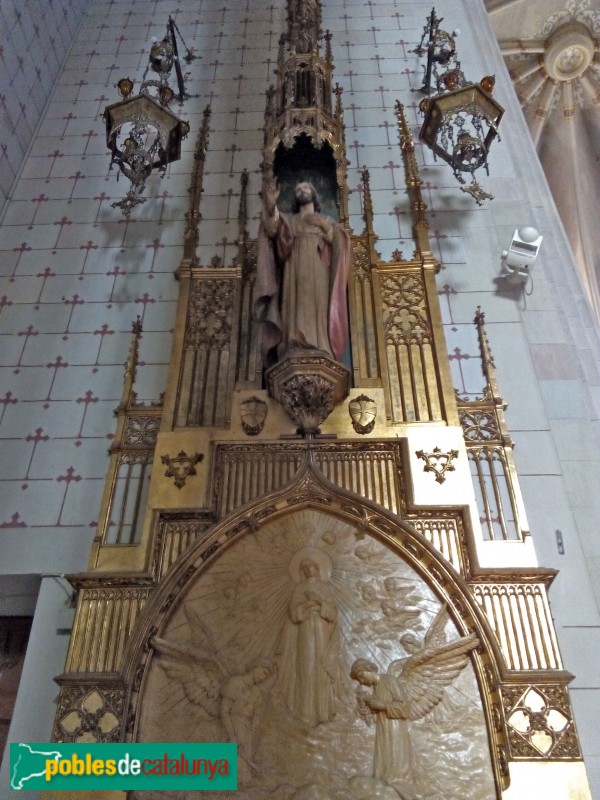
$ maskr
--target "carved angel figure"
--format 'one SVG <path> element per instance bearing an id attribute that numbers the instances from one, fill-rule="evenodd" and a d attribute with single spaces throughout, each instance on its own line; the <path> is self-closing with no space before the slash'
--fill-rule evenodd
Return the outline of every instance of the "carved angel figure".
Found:
<path id="1" fill-rule="evenodd" d="M 447 642 L 444 630 L 448 617 L 447 609 L 443 606 L 436 616 L 422 642 L 409 633 L 399 640 L 410 656 L 391 662 L 386 673 L 381 674 L 376 663 L 360 657 L 353 663 L 350 674 L 361 686 L 372 687 L 372 694 L 360 693 L 358 697 L 360 714 L 364 717 L 370 712 L 375 718 L 376 727 L 373 776 L 402 789 L 412 785 L 417 770 L 410 740 L 408 722 L 423 718 L 442 700 L 446 689 L 468 664 L 468 653 L 480 644 L 474 634 Z"/>
<path id="2" fill-rule="evenodd" d="M 191 646 L 175 644 L 155 636 L 152 641 L 155 650 L 161 655 L 160 663 L 169 678 L 180 683 L 189 702 L 200 708 L 206 718 L 221 721 L 227 740 L 238 744 L 238 784 L 243 785 L 248 783 L 255 765 L 253 760 L 260 726 L 265 710 L 267 695 L 276 667 L 270 663 L 260 663 L 244 671 L 229 669 L 212 643 L 209 632 L 193 609 L 186 607 L 186 616 L 190 622 Z"/>

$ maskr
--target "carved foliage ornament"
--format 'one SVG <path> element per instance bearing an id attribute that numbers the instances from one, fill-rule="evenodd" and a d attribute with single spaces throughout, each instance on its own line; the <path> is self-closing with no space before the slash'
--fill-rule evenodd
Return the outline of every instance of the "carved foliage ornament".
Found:
<path id="1" fill-rule="evenodd" d="M 134 416 L 127 418 L 123 439 L 124 446 L 141 447 L 149 447 L 155 445 L 160 421 L 160 417 L 150 416 Z"/>
<path id="2" fill-rule="evenodd" d="M 563 9 L 551 15 L 546 21 L 539 31 L 538 36 L 543 37 L 547 36 L 563 25 L 576 21 L 583 23 L 596 35 L 600 34 L 600 14 L 590 0 L 569 0 Z"/>
<path id="3" fill-rule="evenodd" d="M 190 304 L 186 329 L 185 348 L 195 350 L 228 349 L 231 336 L 232 312 L 234 293 L 234 281 L 228 280 L 199 279 L 192 282 L 190 294 Z"/>
<path id="4" fill-rule="evenodd" d="M 444 454 L 439 447 L 435 447 L 433 451 L 427 454 L 423 450 L 415 451 L 415 455 L 426 462 L 423 472 L 434 472 L 436 482 L 440 483 L 444 483 L 446 479 L 446 472 L 454 471 L 455 468 L 452 462 L 459 454 L 457 450 L 451 450 Z"/>
<path id="5" fill-rule="evenodd" d="M 372 267 L 370 256 L 367 248 L 364 242 L 359 240 L 353 244 L 353 257 L 352 261 L 354 268 L 355 279 L 361 283 L 370 280 Z"/>
<path id="6" fill-rule="evenodd" d="M 317 431 L 321 423 L 327 418 L 334 408 L 334 387 L 328 379 L 320 375 L 298 375 L 289 379 L 282 385 L 280 402 L 286 412 L 294 421 L 302 431 Z"/>
<path id="7" fill-rule="evenodd" d="M 462 411 L 460 420 L 466 442 L 485 442 L 500 439 L 501 435 L 495 415 L 491 412 L 487 410 L 477 410 L 472 409 Z"/>
<path id="8" fill-rule="evenodd" d="M 167 465 L 167 469 L 165 473 L 165 477 L 173 477 L 176 488 L 182 488 L 185 484 L 187 477 L 191 475 L 196 475 L 195 465 L 203 460 L 203 454 L 196 453 L 190 457 L 182 449 L 176 457 L 171 458 L 168 454 L 161 456 L 162 463 Z"/>
<path id="9" fill-rule="evenodd" d="M 268 370 L 266 377 L 270 395 L 280 403 L 290 418 L 295 422 L 302 433 L 317 433 L 320 424 L 329 416 L 336 404 L 342 401 L 348 394 L 350 374 L 346 367 L 334 360 L 325 353 L 317 350 L 305 350 L 292 353 Z"/>

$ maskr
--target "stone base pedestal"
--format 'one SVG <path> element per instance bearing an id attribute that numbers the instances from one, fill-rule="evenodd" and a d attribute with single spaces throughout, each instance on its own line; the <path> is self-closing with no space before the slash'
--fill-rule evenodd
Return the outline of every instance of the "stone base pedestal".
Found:
<path id="1" fill-rule="evenodd" d="M 319 432 L 319 427 L 332 411 L 335 406 L 348 396 L 350 383 L 350 372 L 346 367 L 322 351 L 314 350 L 296 351 L 287 356 L 267 371 L 266 376 L 268 393 L 281 404 L 287 414 L 298 426 L 299 434 L 315 434 Z"/>

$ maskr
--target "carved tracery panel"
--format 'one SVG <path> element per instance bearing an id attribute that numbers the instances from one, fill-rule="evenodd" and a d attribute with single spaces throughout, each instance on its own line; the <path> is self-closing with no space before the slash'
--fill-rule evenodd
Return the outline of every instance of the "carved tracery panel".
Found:
<path id="1" fill-rule="evenodd" d="M 383 314 L 384 341 L 387 354 L 387 362 L 393 421 L 400 422 L 431 421 L 442 419 L 438 385 L 435 379 L 435 355 L 431 322 L 429 316 L 429 301 L 425 282 L 419 271 L 381 273 L 381 298 Z"/>
<path id="2" fill-rule="evenodd" d="M 184 353 L 181 373 L 176 422 L 176 426 L 221 426 L 226 423 L 229 411 L 227 399 L 233 386 L 237 331 L 234 335 L 238 281 L 229 273 L 226 277 L 207 270 L 206 276 L 192 278 L 189 283 L 189 297 L 183 347 Z"/>

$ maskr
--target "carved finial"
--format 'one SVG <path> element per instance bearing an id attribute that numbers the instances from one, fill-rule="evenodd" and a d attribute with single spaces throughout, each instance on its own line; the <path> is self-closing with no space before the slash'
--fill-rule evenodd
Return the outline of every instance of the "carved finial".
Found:
<path id="1" fill-rule="evenodd" d="M 333 59 L 331 43 L 332 39 L 331 31 L 327 30 L 324 35 L 325 43 L 325 60 L 327 64 L 328 68 L 333 69 Z"/>
<path id="2" fill-rule="evenodd" d="M 205 107 L 203 114 L 203 122 L 201 130 L 201 137 L 204 144 L 203 152 L 206 153 L 208 145 L 208 138 L 210 118 L 212 112 L 210 104 Z"/>
<path id="3" fill-rule="evenodd" d="M 496 369 L 487 334 L 485 328 L 485 314 L 478 305 L 474 320 L 477 327 L 482 365 L 482 369 L 486 384 L 483 391 L 483 402 L 489 402 L 493 403 L 494 408 L 492 413 L 496 415 L 496 427 L 497 431 L 494 435 L 499 437 L 503 444 L 511 448 L 513 444 L 506 423 L 504 413 L 507 405 L 500 392 L 496 374 Z"/>
<path id="4" fill-rule="evenodd" d="M 248 279 L 249 251 L 249 240 L 247 228 L 248 217 L 247 204 L 247 190 L 249 179 L 248 169 L 244 169 L 240 177 L 240 182 L 241 186 L 240 193 L 240 199 L 238 215 L 238 248 L 237 263 L 242 266 L 242 272 L 244 281 Z"/>
<path id="5" fill-rule="evenodd" d="M 343 111 L 342 100 L 343 88 L 337 82 L 333 91 L 336 97 L 336 105 L 335 112 L 337 119 L 341 121 L 343 117 Z"/>
<path id="6" fill-rule="evenodd" d="M 415 207 L 418 205 L 425 209 L 426 207 L 422 200 L 420 189 L 422 183 L 419 172 L 415 156 L 415 149 L 411 133 L 407 122 L 402 103 L 396 101 L 396 112 L 399 128 L 399 135 L 405 163 L 405 178 L 407 186 L 416 194 Z"/>
<path id="7" fill-rule="evenodd" d="M 283 33 L 279 38 L 278 49 L 278 65 L 277 72 L 278 76 L 283 76 L 283 69 L 285 58 L 286 37 Z"/>
<path id="8" fill-rule="evenodd" d="M 485 368 L 489 365 L 494 366 L 494 362 L 486 331 L 485 330 L 485 312 L 478 305 L 474 320 L 478 330 L 481 356 Z"/>
<path id="9" fill-rule="evenodd" d="M 405 169 L 405 180 L 409 196 L 411 200 L 411 208 L 413 219 L 413 228 L 418 251 L 422 256 L 427 255 L 432 262 L 433 260 L 428 232 L 428 225 L 426 213 L 427 206 L 423 199 L 421 189 L 422 183 L 415 155 L 415 149 L 404 111 L 404 106 L 398 100 L 395 107 L 398 124 L 399 134 Z M 439 269 L 439 263 L 434 265 Z"/>
<path id="10" fill-rule="evenodd" d="M 496 371 L 495 364 L 491 349 L 485 328 L 485 314 L 478 305 L 474 320 L 478 331 L 480 350 L 482 361 L 482 368 L 490 394 L 494 397 L 499 397 L 500 395 L 496 377 Z"/>
<path id="11" fill-rule="evenodd" d="M 209 104 L 204 110 L 202 126 L 198 134 L 194 155 L 194 169 L 189 192 L 190 198 L 188 209 L 185 215 L 186 221 L 186 227 L 184 235 L 184 254 L 183 258 L 191 263 L 195 261 L 196 249 L 199 239 L 199 225 L 201 218 L 199 210 L 202 191 L 204 163 L 208 147 L 211 109 Z"/>
<path id="12" fill-rule="evenodd" d="M 141 338 L 142 330 L 142 324 L 141 317 L 138 315 L 135 321 L 132 322 L 132 338 L 128 356 L 126 363 L 126 376 L 129 372 L 135 377 L 138 358 L 139 340 Z"/>
<path id="13" fill-rule="evenodd" d="M 128 355 L 125 366 L 124 382 L 122 396 L 122 403 L 125 405 L 131 405 L 135 400 L 135 394 L 133 391 L 133 387 L 135 380 L 138 361 L 139 342 L 142 332 L 142 324 L 141 317 L 138 315 L 135 321 L 132 322 L 132 337 Z"/>
<path id="14" fill-rule="evenodd" d="M 373 234 L 373 210 L 370 186 L 370 175 L 369 171 L 365 166 L 361 171 L 361 175 L 363 190 L 363 218 L 365 225 L 365 233 L 369 234 Z"/>
<path id="15" fill-rule="evenodd" d="M 241 175 L 240 180 L 241 187 L 239 208 L 238 215 L 238 239 L 240 243 L 244 242 L 247 236 L 246 230 L 247 222 L 247 189 L 249 177 L 248 169 L 244 169 Z"/>

